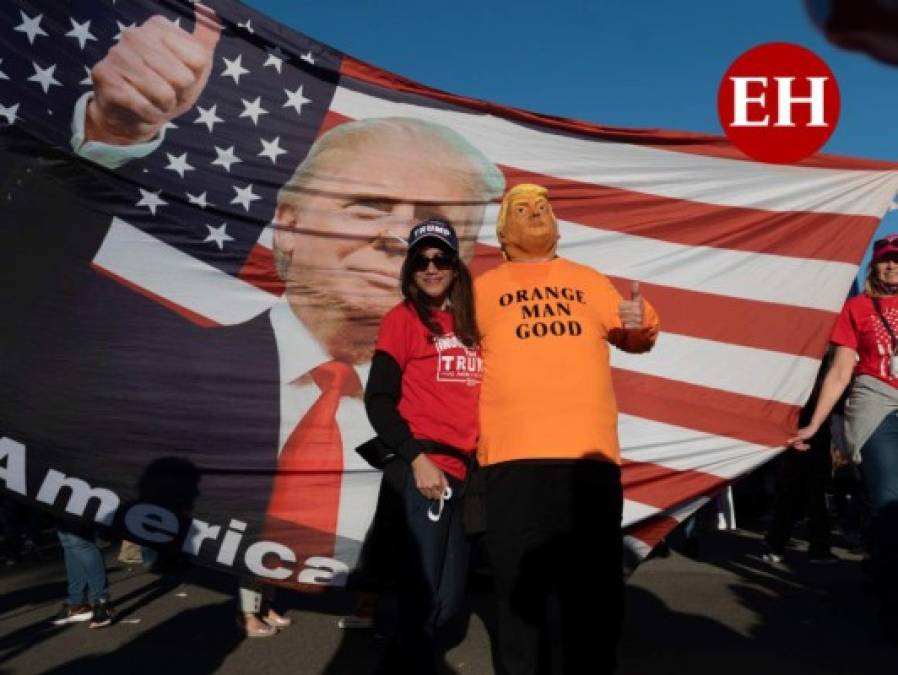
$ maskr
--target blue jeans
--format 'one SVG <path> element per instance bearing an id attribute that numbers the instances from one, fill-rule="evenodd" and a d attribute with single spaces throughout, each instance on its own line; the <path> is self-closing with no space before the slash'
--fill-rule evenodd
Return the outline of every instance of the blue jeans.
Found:
<path id="1" fill-rule="evenodd" d="M 68 585 L 67 604 L 72 605 L 81 605 L 86 601 L 92 605 L 99 601 L 108 599 L 108 590 L 104 560 L 90 532 L 79 528 L 66 525 L 58 525 L 58 535 L 63 548 Z"/>
<path id="2" fill-rule="evenodd" d="M 417 489 L 411 469 L 403 460 L 395 460 L 386 468 L 380 499 L 399 498 L 395 511 L 396 518 L 404 521 L 395 525 L 403 534 L 397 541 L 397 548 L 401 550 L 402 561 L 396 561 L 401 571 L 398 582 L 399 610 L 399 631 L 396 639 L 388 651 L 387 660 L 392 667 L 384 672 L 423 675 L 436 672 L 437 649 L 436 644 L 437 630 L 460 612 L 464 599 L 469 553 L 469 545 L 464 533 L 461 504 L 462 482 L 447 474 L 447 479 L 453 491 L 452 498 L 444 502 L 442 514 L 436 523 L 428 517 L 427 511 L 437 512 L 438 503 L 426 499 Z"/>
<path id="3" fill-rule="evenodd" d="M 885 610 L 898 620 L 898 414 L 890 414 L 880 424 L 861 450 L 862 460 L 861 466 L 873 516 L 873 563 Z"/>

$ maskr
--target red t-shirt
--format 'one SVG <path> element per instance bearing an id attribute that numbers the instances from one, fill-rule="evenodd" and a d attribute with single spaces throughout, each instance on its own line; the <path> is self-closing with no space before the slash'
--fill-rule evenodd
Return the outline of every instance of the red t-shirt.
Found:
<path id="1" fill-rule="evenodd" d="M 479 348 L 467 348 L 454 336 L 452 314 L 444 311 L 434 311 L 433 315 L 445 334 L 433 338 L 410 304 L 402 302 L 385 315 L 380 327 L 375 348 L 392 356 L 403 372 L 401 398 L 397 409 L 408 424 L 414 437 L 439 442 L 473 454 L 479 433 L 478 406 L 483 364 Z M 465 466 L 460 460 L 437 454 L 429 454 L 430 459 L 442 470 L 460 479 L 465 477 Z"/>
<path id="2" fill-rule="evenodd" d="M 859 354 L 859 360 L 854 370 L 855 375 L 865 374 L 878 378 L 894 387 L 898 387 L 898 378 L 890 377 L 890 358 L 892 351 L 891 339 L 876 310 L 870 297 L 860 294 L 846 301 L 833 329 L 830 340 L 834 344 L 851 348 Z M 883 315 L 895 334 L 898 335 L 898 297 L 882 297 L 879 301 Z"/>

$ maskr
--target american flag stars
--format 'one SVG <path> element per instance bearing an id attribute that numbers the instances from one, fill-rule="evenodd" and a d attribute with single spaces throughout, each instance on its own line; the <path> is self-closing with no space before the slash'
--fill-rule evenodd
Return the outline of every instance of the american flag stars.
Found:
<path id="1" fill-rule="evenodd" d="M 7 124 L 10 125 L 14 124 L 17 118 L 17 112 L 19 107 L 19 103 L 9 106 L 5 106 L 2 104 L 0 104 L 0 117 L 5 118 Z"/>
<path id="2" fill-rule="evenodd" d="M 49 36 L 40 26 L 44 14 L 39 14 L 34 17 L 30 17 L 20 10 L 20 14 L 22 19 L 22 23 L 15 27 L 14 30 L 25 34 L 28 38 L 29 44 L 33 45 L 37 36 Z"/>
<path id="3" fill-rule="evenodd" d="M 311 100 L 303 96 L 303 85 L 300 85 L 294 92 L 284 88 L 284 92 L 287 94 L 287 100 L 282 107 L 293 107 L 298 115 L 302 115 L 302 106 L 308 103 L 311 103 Z"/>
<path id="4" fill-rule="evenodd" d="M 117 20 L 115 22 L 119 31 L 112 37 L 115 42 L 120 41 L 124 33 L 128 30 L 136 27 L 136 23 L 133 22 L 127 25 Z"/>
<path id="5" fill-rule="evenodd" d="M 234 238 L 228 234 L 226 230 L 228 224 L 223 222 L 219 227 L 213 227 L 207 224 L 205 226 L 209 232 L 205 239 L 204 238 L 203 243 L 215 243 L 219 250 L 223 250 L 225 242 L 234 241 Z"/>
<path id="6" fill-rule="evenodd" d="M 240 158 L 235 155 L 234 151 L 234 147 L 233 145 L 226 149 L 215 146 L 214 149 L 217 155 L 217 158 L 211 162 L 211 164 L 221 166 L 230 174 L 231 169 L 231 165 L 238 162 L 243 162 Z"/>
<path id="7" fill-rule="evenodd" d="M 82 24 L 77 22 L 74 18 L 69 18 L 73 28 L 65 34 L 65 36 L 74 38 L 78 41 L 80 49 L 83 51 L 88 41 L 95 41 L 98 39 L 89 31 L 91 20 L 86 21 Z"/>
<path id="8" fill-rule="evenodd" d="M 238 116 L 241 118 L 247 117 L 252 119 L 254 126 L 258 125 L 259 118 L 261 115 L 268 114 L 268 111 L 262 108 L 260 102 L 262 97 L 256 97 L 256 99 L 251 102 L 245 99 L 241 99 L 244 109 L 242 113 Z"/>
<path id="9" fill-rule="evenodd" d="M 54 73 L 57 66 L 54 64 L 45 69 L 40 67 L 36 62 L 32 62 L 34 69 L 34 74 L 27 80 L 38 83 L 46 95 L 52 86 L 61 86 L 61 82 L 54 77 Z"/>
<path id="10" fill-rule="evenodd" d="M 281 74 L 284 60 L 285 60 L 285 54 L 277 47 L 268 52 L 267 60 L 263 63 L 263 67 L 271 66 L 276 70 L 278 74 Z"/>
<path id="11" fill-rule="evenodd" d="M 225 121 L 217 115 L 217 104 L 214 104 L 206 109 L 197 104 L 196 108 L 200 114 L 194 122 L 198 124 L 205 124 L 209 132 L 213 133 L 215 124 L 223 122 Z"/>
<path id="12" fill-rule="evenodd" d="M 250 210 L 250 204 L 254 201 L 261 199 L 261 197 L 253 192 L 253 185 L 250 184 L 243 188 L 232 186 L 237 195 L 232 199 L 231 204 L 241 204 L 247 212 Z"/>
<path id="13" fill-rule="evenodd" d="M 196 168 L 187 163 L 187 153 L 185 152 L 179 156 L 175 156 L 170 153 L 165 153 L 169 162 L 165 169 L 173 171 L 178 174 L 182 178 L 184 178 L 185 172 L 194 170 Z"/>
<path id="14" fill-rule="evenodd" d="M 205 191 L 198 195 L 194 195 L 188 192 L 184 193 L 187 197 L 190 204 L 198 206 L 204 209 L 213 205 L 207 201 L 207 193 Z"/>
<path id="15" fill-rule="evenodd" d="M 273 164 L 276 164 L 277 158 L 283 154 L 287 154 L 287 151 L 279 146 L 280 137 L 275 137 L 272 141 L 267 141 L 263 138 L 259 138 L 263 148 L 258 154 L 258 156 L 270 158 Z"/>
<path id="16" fill-rule="evenodd" d="M 248 74 L 251 72 L 242 66 L 242 54 L 238 54 L 236 58 L 232 60 L 224 57 L 222 59 L 226 65 L 225 70 L 221 72 L 220 77 L 231 77 L 236 85 L 239 85 L 239 80 L 242 75 Z"/>
<path id="17" fill-rule="evenodd" d="M 135 204 L 138 206 L 144 206 L 148 208 L 151 213 L 155 216 L 157 207 L 167 205 L 167 202 L 161 199 L 159 195 L 161 191 L 154 192 L 139 188 L 141 199 Z"/>
<path id="18" fill-rule="evenodd" d="M 249 12 L 228 16 L 228 0 L 215 7 L 224 25 L 234 28 L 223 33 L 214 53 L 214 70 L 196 104 L 179 118 L 166 124 L 149 149 L 125 158 L 113 170 L 123 178 L 112 214 L 179 249 L 232 274 L 241 268 L 240 259 L 249 253 L 274 213 L 279 185 L 288 179 L 314 139 L 333 85 L 310 76 L 308 67 L 327 59 L 328 52 L 315 42 L 272 40 L 268 24 Z M 14 0 L 0 5 L 0 44 L 11 46 L 0 50 L 0 128 L 21 127 L 63 149 L 70 143 L 75 102 L 94 86 L 92 69 L 128 33 L 158 13 L 176 25 L 183 12 L 171 3 L 118 2 L 112 12 L 112 0 L 73 3 Z M 202 212 L 215 208 L 217 221 L 202 220 Z M 193 31 L 192 17 L 180 20 L 181 30 Z M 174 225 L 191 227 L 191 237 Z M 295 124 L 300 115 L 304 125 Z"/>

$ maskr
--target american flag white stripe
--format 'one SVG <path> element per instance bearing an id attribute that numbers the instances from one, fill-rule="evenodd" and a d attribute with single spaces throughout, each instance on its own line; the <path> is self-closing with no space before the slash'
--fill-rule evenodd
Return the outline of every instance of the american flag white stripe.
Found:
<path id="1" fill-rule="evenodd" d="M 699 471 L 722 478 L 733 478 L 769 459 L 774 454 L 771 448 L 738 439 L 715 435 L 622 413 L 619 418 L 619 432 L 622 448 L 622 458 L 629 461 L 662 465 L 680 471 Z"/>
<path id="2" fill-rule="evenodd" d="M 664 510 L 657 507 L 645 504 L 625 497 L 622 524 L 625 528 L 640 522 L 664 512 Z"/>
<path id="3" fill-rule="evenodd" d="M 496 163 L 550 175 L 569 180 L 625 189 L 670 198 L 691 200 L 716 205 L 780 211 L 796 211 L 883 216 L 898 185 L 898 172 L 831 169 L 788 165 L 762 165 L 752 162 L 661 150 L 652 147 L 550 134 L 484 113 L 421 106 L 386 100 L 338 86 L 330 110 L 353 119 L 406 116 L 446 125 L 458 131 Z"/>
<path id="4" fill-rule="evenodd" d="M 819 359 L 796 356 L 668 333 L 663 335 L 651 352 L 644 354 L 630 354 L 612 349 L 612 365 L 619 369 L 652 375 L 717 389 L 795 405 L 802 405 L 809 394 L 810 386 L 819 367 Z"/>
<path id="5" fill-rule="evenodd" d="M 277 298 L 252 285 L 222 272 L 216 268 L 182 252 L 115 216 L 105 238 L 93 261 L 94 266 L 190 313 L 206 319 L 212 324 L 229 325 L 247 321 L 269 308 Z"/>
<path id="6" fill-rule="evenodd" d="M 631 534 L 624 535 L 624 544 L 625 548 L 633 552 L 640 559 L 647 557 L 651 552 L 654 546 L 638 537 Z M 626 503 L 625 505 L 625 514 L 626 512 Z"/>

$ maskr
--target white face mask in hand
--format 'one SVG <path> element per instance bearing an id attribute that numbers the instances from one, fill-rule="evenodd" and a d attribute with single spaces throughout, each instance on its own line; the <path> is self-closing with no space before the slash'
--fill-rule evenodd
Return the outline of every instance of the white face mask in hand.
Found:
<path id="1" fill-rule="evenodd" d="M 444 507 L 444 503 L 450 499 L 451 499 L 453 493 L 451 487 L 447 485 L 443 493 L 440 497 L 436 513 L 432 509 L 432 507 L 428 508 L 427 514 L 429 519 L 433 522 L 437 522 L 440 520 Z"/>

